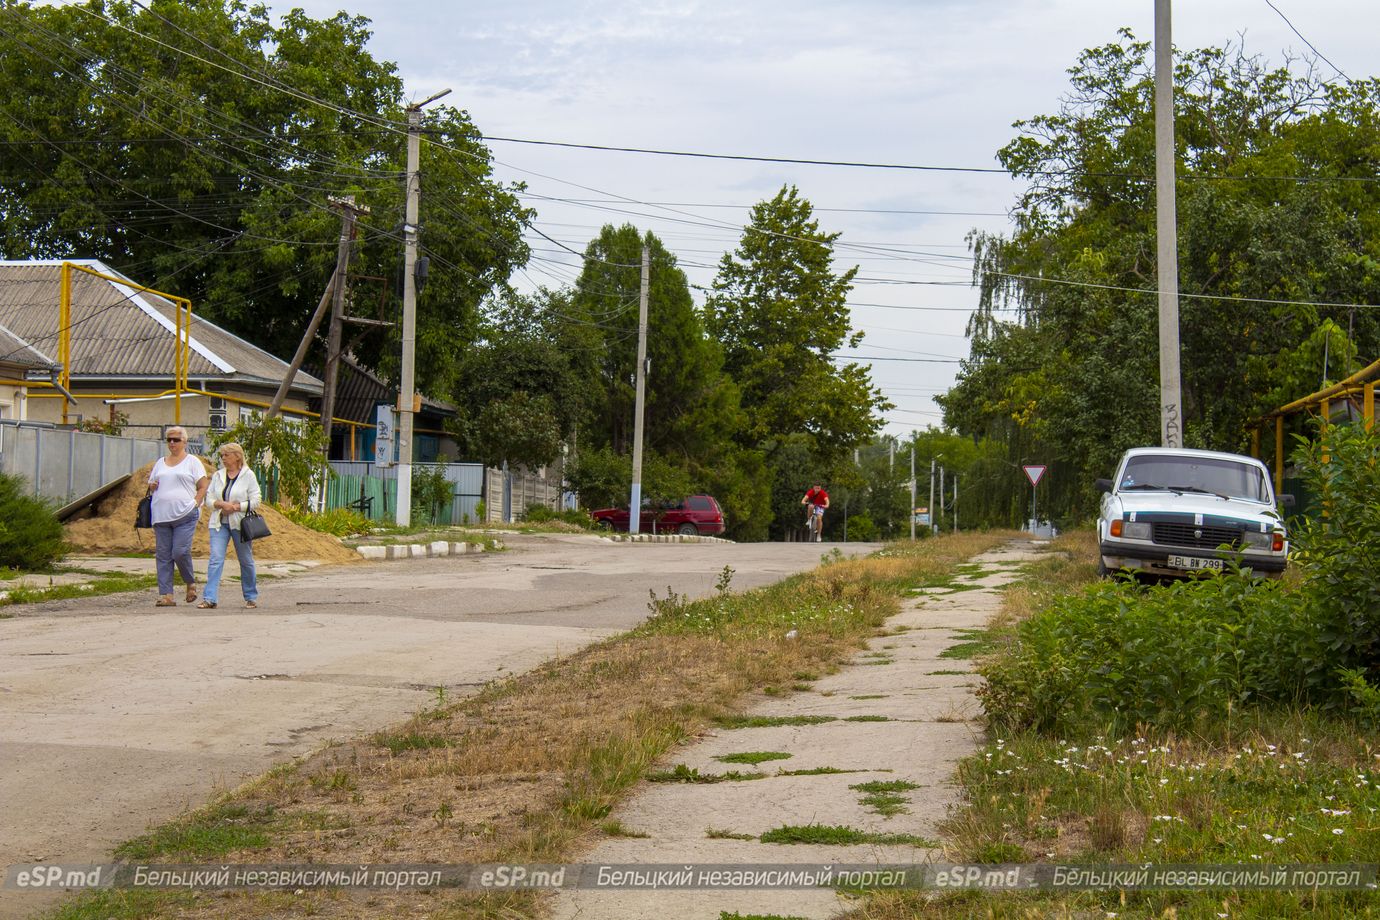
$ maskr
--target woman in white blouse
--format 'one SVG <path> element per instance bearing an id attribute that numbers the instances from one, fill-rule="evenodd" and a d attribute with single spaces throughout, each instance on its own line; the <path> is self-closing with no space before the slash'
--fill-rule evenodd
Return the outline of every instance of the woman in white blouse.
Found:
<path id="1" fill-rule="evenodd" d="M 152 494 L 152 522 L 154 526 L 159 597 L 156 606 L 165 607 L 174 606 L 174 568 L 181 575 L 186 586 L 186 600 L 189 604 L 197 599 L 191 555 L 192 540 L 199 517 L 201 504 L 209 481 L 200 458 L 187 453 L 185 428 L 174 426 L 167 429 L 165 436 L 169 456 L 157 459 L 149 475 L 149 488 Z"/>
<path id="2" fill-rule="evenodd" d="M 228 545 L 233 543 L 240 570 L 242 592 L 246 608 L 256 608 L 258 595 L 252 543 L 240 541 L 240 525 L 246 512 L 260 503 L 260 490 L 254 472 L 246 465 L 243 447 L 233 441 L 221 445 L 218 451 L 222 466 L 214 473 L 204 501 L 212 509 L 209 521 L 210 556 L 203 601 L 198 608 L 212 609 L 217 607 L 219 586 L 227 556 Z"/>

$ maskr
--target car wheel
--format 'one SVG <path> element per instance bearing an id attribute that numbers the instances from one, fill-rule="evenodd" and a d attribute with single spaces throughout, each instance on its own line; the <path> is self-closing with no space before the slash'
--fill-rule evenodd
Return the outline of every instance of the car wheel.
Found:
<path id="1" fill-rule="evenodd" d="M 599 519 L 594 522 L 594 527 L 597 531 L 606 532 L 612 531 L 612 524 L 606 519 Z"/>
<path id="2" fill-rule="evenodd" d="M 696 525 L 692 523 L 687 522 L 680 525 L 678 531 L 682 535 L 698 535 L 699 531 Z"/>
<path id="3" fill-rule="evenodd" d="M 1106 578 L 1110 577 L 1112 573 L 1108 568 L 1105 561 L 1105 557 L 1099 555 L 1097 565 L 1097 574 L 1099 578 Z"/>

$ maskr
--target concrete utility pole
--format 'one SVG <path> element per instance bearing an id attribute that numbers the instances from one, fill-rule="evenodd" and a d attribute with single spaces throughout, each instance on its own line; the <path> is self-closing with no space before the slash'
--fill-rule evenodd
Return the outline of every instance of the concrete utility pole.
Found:
<path id="1" fill-rule="evenodd" d="M 1155 0 L 1155 113 L 1158 283 L 1161 413 L 1162 447 L 1182 447 L 1182 402 L 1181 397 L 1176 212 L 1173 67 L 1170 0 Z"/>
<path id="2" fill-rule="evenodd" d="M 958 489 L 959 477 L 956 472 L 954 475 L 953 490 L 952 526 L 955 534 L 958 532 Z"/>
<path id="3" fill-rule="evenodd" d="M 349 241 L 354 219 L 354 211 L 346 209 L 342 211 L 342 224 L 338 249 L 337 262 L 329 283 L 310 320 L 286 373 L 264 415 L 265 420 L 278 415 L 286 395 L 305 359 L 306 354 L 323 319 L 337 289 L 343 287 L 349 250 Z"/>
<path id="4" fill-rule="evenodd" d="M 935 514 L 935 483 L 936 461 L 933 457 L 931 460 L 929 490 L 929 528 L 933 534 L 935 530 L 936 515 Z"/>
<path id="5" fill-rule="evenodd" d="M 938 515 L 937 522 L 937 532 L 942 533 L 942 514 L 944 501 L 945 487 L 945 470 L 942 464 L 939 468 L 939 488 L 938 493 L 939 501 L 936 510 Z"/>
<path id="6" fill-rule="evenodd" d="M 644 411 L 650 263 L 648 246 L 644 244 L 642 251 L 638 330 L 635 409 L 635 421 L 632 478 L 630 502 L 629 534 L 640 533 L 641 479 L 643 455 Z"/>
<path id="7" fill-rule="evenodd" d="M 399 400 L 399 466 L 395 521 L 400 526 L 410 526 L 415 378 L 416 289 L 416 272 L 420 191 L 419 160 L 420 153 L 421 111 L 424 106 L 448 94 L 450 90 L 446 89 L 421 102 L 406 107 L 408 125 L 406 189 L 407 193 L 404 226 L 404 271 L 402 361 Z"/>
<path id="8" fill-rule="evenodd" d="M 348 287 L 348 270 L 353 240 L 356 234 L 356 220 L 359 215 L 369 213 L 369 208 L 356 205 L 353 195 L 331 200 L 331 204 L 342 209 L 342 231 L 338 249 L 337 274 L 333 290 L 330 327 L 328 332 L 321 417 L 321 422 L 325 437 L 325 455 L 329 461 L 334 418 L 345 304 Z"/>
<path id="9" fill-rule="evenodd" d="M 912 446 L 910 453 L 910 539 L 914 542 L 916 535 L 915 509 L 916 497 L 916 489 L 917 485 L 915 473 L 915 464 L 914 447 Z"/>

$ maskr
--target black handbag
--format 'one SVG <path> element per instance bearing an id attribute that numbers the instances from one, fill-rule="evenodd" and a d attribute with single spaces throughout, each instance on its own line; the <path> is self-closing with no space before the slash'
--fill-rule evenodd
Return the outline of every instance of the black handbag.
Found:
<path id="1" fill-rule="evenodd" d="M 153 526 L 151 505 L 152 507 L 152 497 L 151 493 L 147 493 L 138 504 L 136 512 L 136 519 L 134 525 L 135 529 L 151 529 Z"/>
<path id="2" fill-rule="evenodd" d="M 271 535 L 270 529 L 265 519 L 246 502 L 246 509 L 241 520 L 240 531 L 240 542 L 251 542 L 256 539 L 260 539 Z"/>

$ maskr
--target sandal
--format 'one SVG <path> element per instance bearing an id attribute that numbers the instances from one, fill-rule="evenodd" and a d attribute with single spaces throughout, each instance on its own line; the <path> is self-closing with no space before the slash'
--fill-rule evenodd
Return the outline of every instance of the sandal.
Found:
<path id="1" fill-rule="evenodd" d="M 216 602 L 203 600 L 202 602 L 196 605 L 198 609 L 214 609 L 218 606 Z"/>
<path id="2" fill-rule="evenodd" d="M 252 600 L 246 600 L 244 607 L 250 609 L 257 609 L 257 603 Z"/>
<path id="3" fill-rule="evenodd" d="M 155 604 L 156 607 L 172 607 L 176 606 L 175 602 L 173 599 L 166 597 L 160 597 Z"/>
<path id="4" fill-rule="evenodd" d="M 197 599 L 197 590 L 195 582 L 187 585 L 185 599 L 187 603 L 191 603 Z"/>

